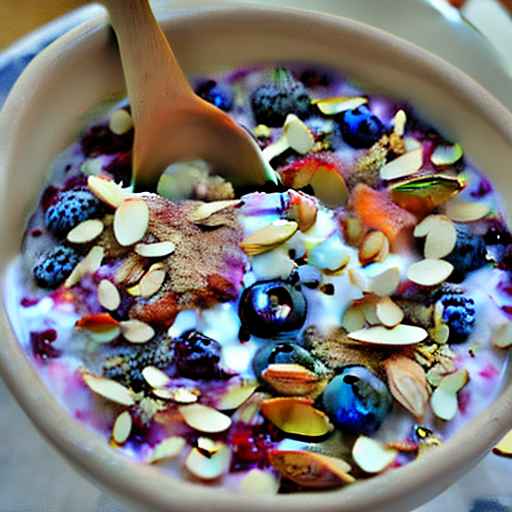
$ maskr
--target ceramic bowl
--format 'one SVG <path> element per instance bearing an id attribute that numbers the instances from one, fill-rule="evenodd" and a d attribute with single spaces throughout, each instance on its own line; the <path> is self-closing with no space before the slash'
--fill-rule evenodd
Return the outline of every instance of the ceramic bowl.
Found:
<path id="1" fill-rule="evenodd" d="M 252 63 L 297 60 L 317 62 L 338 68 L 371 91 L 377 91 L 410 101 L 449 137 L 462 143 L 468 156 L 491 177 L 507 204 L 512 203 L 512 186 L 509 175 L 512 158 L 512 115 L 486 91 L 460 71 L 438 58 L 394 36 L 351 20 L 291 10 L 250 7 L 229 7 L 218 9 L 184 10 L 162 19 L 162 24 L 173 44 L 180 62 L 188 73 L 206 73 Z M 13 394 L 39 430 L 80 472 L 136 509 L 156 511 L 200 512 L 214 509 L 226 512 L 260 512 L 267 509 L 276 512 L 371 512 L 397 512 L 409 510 L 442 491 L 473 466 L 512 425 L 512 382 L 508 379 L 500 396 L 485 413 L 473 419 L 443 446 L 408 466 L 337 491 L 289 495 L 248 497 L 173 479 L 157 469 L 134 463 L 107 445 L 106 440 L 77 422 L 54 400 L 16 340 L 3 306 L 1 316 L 0 370 Z M 5 268 L 18 252 L 24 227 L 53 157 L 76 137 L 84 115 L 101 102 L 123 92 L 123 77 L 113 36 L 104 16 L 82 25 L 57 41 L 32 62 L 15 86 L 3 109 L 0 120 L 0 203 L 2 302 L 8 292 L 5 288 Z"/>

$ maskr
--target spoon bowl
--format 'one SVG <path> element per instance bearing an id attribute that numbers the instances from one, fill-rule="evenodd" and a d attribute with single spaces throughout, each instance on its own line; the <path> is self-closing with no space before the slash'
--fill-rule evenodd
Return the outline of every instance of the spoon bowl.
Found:
<path id="1" fill-rule="evenodd" d="M 133 178 L 136 189 L 154 189 L 163 171 L 169 164 L 180 161 L 198 159 L 206 160 L 216 172 L 235 184 L 256 185 L 276 180 L 276 176 L 249 133 L 221 110 L 198 97 L 193 91 L 174 54 L 170 44 L 161 30 L 151 10 L 148 0 L 103 0 L 117 36 L 125 78 L 135 126 L 135 135 L 133 155 Z"/>

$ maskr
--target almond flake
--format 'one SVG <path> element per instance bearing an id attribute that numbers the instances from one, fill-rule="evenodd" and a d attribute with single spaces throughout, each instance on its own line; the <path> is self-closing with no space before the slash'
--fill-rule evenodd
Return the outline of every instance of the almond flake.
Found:
<path id="1" fill-rule="evenodd" d="M 508 457 L 512 457 L 512 430 L 500 440 L 501 441 L 493 448 L 493 452 L 497 455 Z"/>
<path id="2" fill-rule="evenodd" d="M 155 258 L 164 257 L 169 255 L 173 253 L 175 249 L 175 245 L 170 241 L 166 241 L 162 242 L 158 242 L 149 244 L 141 243 L 136 244 L 135 249 L 135 253 L 143 257 L 150 258 Z"/>
<path id="3" fill-rule="evenodd" d="M 254 256 L 271 250 L 285 242 L 293 236 L 298 231 L 298 224 L 294 221 L 278 220 L 261 229 L 254 232 L 243 240 L 240 245 L 246 254 L 250 256 Z"/>
<path id="4" fill-rule="evenodd" d="M 82 375 L 85 383 L 93 392 L 113 402 L 127 406 L 131 406 L 135 403 L 130 390 L 113 380 L 102 377 L 98 377 L 88 373 L 83 373 Z"/>
<path id="5" fill-rule="evenodd" d="M 359 330 L 348 334 L 351 339 L 362 342 L 380 345 L 396 345 L 396 346 L 417 344 L 425 339 L 428 335 L 427 331 L 420 327 L 402 324 L 400 324 L 390 329 L 381 326 L 377 326 Z"/>
<path id="6" fill-rule="evenodd" d="M 490 208 L 489 204 L 481 202 L 469 202 L 458 199 L 450 200 L 446 205 L 446 214 L 452 221 L 465 223 L 466 222 L 473 222 L 481 219 L 488 215 L 490 211 Z"/>
<path id="7" fill-rule="evenodd" d="M 168 375 L 161 370 L 153 366 L 146 366 L 142 371 L 142 375 L 145 381 L 154 389 L 163 388 L 170 383 L 170 379 Z"/>
<path id="8" fill-rule="evenodd" d="M 123 411 L 116 419 L 113 427 L 112 436 L 113 440 L 119 445 L 121 445 L 125 443 L 129 437 L 132 429 L 132 417 L 128 411 Z"/>
<path id="9" fill-rule="evenodd" d="M 135 244 L 143 238 L 147 230 L 149 222 L 149 209 L 146 203 L 143 199 L 135 197 L 125 198 L 116 210 L 113 224 L 114 234 L 118 243 L 123 246 L 129 246 Z"/>
<path id="10" fill-rule="evenodd" d="M 346 205 L 349 195 L 348 189 L 344 178 L 338 171 L 322 166 L 317 168 L 310 180 L 309 185 L 313 188 L 314 194 L 320 201 L 330 208 L 335 208 Z"/>
<path id="11" fill-rule="evenodd" d="M 321 99 L 315 99 L 311 102 L 317 106 L 321 113 L 325 115 L 334 115 L 349 110 L 355 109 L 362 105 L 367 103 L 367 98 L 363 97 L 347 97 L 342 96 L 338 97 L 333 97 Z"/>
<path id="12" fill-rule="evenodd" d="M 75 267 L 64 283 L 64 288 L 70 288 L 76 284 L 87 274 L 96 272 L 100 268 L 104 255 L 104 249 L 99 246 L 93 246 L 88 253 Z"/>
<path id="13" fill-rule="evenodd" d="M 90 242 L 98 237 L 102 232 L 104 228 L 103 221 L 96 219 L 90 219 L 80 223 L 67 234 L 67 238 L 68 242 L 75 244 L 82 244 Z"/>
<path id="14" fill-rule="evenodd" d="M 420 222 L 416 225 L 413 233 L 415 237 L 421 238 L 426 237 L 433 227 L 437 222 L 448 218 L 443 215 L 432 214 L 427 216 Z"/>
<path id="15" fill-rule="evenodd" d="M 370 325 L 376 325 L 380 323 L 380 322 L 377 316 L 376 307 L 377 302 L 373 297 L 369 297 L 362 303 L 361 307 L 367 323 Z"/>
<path id="16" fill-rule="evenodd" d="M 192 404 L 179 407 L 179 411 L 183 417 L 186 424 L 190 427 L 201 432 L 210 433 L 218 433 L 223 432 L 231 426 L 231 421 L 230 417 L 210 407 L 200 404 Z"/>
<path id="17" fill-rule="evenodd" d="M 183 404 L 191 404 L 197 402 L 200 395 L 199 391 L 194 389 L 183 388 L 174 388 L 173 393 L 172 400 L 178 403 Z"/>
<path id="18" fill-rule="evenodd" d="M 87 334 L 88 336 L 94 343 L 99 344 L 108 343 L 114 340 L 120 336 L 121 330 L 119 326 L 114 326 L 110 328 L 99 332 L 89 331 Z"/>
<path id="19" fill-rule="evenodd" d="M 438 145 L 431 155 L 431 161 L 434 165 L 439 166 L 451 165 L 455 163 L 462 158 L 463 154 L 463 149 L 460 144 L 457 143 L 453 145 L 442 144 Z"/>
<path id="20" fill-rule="evenodd" d="M 115 311 L 119 306 L 121 302 L 121 297 L 119 292 L 116 286 L 110 281 L 106 279 L 102 279 L 98 286 L 98 300 L 101 306 L 106 309 L 110 311 Z"/>
<path id="21" fill-rule="evenodd" d="M 305 123 L 294 114 L 288 114 L 283 128 L 283 132 L 287 139 L 289 146 L 300 154 L 306 154 L 311 151 L 314 145 L 314 138 L 312 133 Z"/>
<path id="22" fill-rule="evenodd" d="M 354 268 L 348 268 L 348 277 L 351 284 L 359 289 L 364 292 L 368 290 L 368 282 L 365 275 L 361 272 Z"/>
<path id="23" fill-rule="evenodd" d="M 421 419 L 424 415 L 429 398 L 429 394 L 425 372 L 419 364 L 413 360 L 405 356 L 396 355 L 388 359 L 383 363 L 386 371 L 389 388 L 394 398 L 416 418 Z"/>
<path id="24" fill-rule="evenodd" d="M 452 420 L 457 415 L 458 406 L 457 393 L 439 387 L 436 388 L 431 397 L 431 406 L 434 413 L 437 417 L 446 421 Z"/>
<path id="25" fill-rule="evenodd" d="M 155 446 L 152 452 L 147 461 L 150 464 L 164 460 L 174 459 L 181 453 L 187 443 L 183 437 L 173 436 L 165 439 Z"/>
<path id="26" fill-rule="evenodd" d="M 221 446 L 211 457 L 206 456 L 197 448 L 193 448 L 190 452 L 185 462 L 185 467 L 194 477 L 204 480 L 213 480 L 220 477 L 229 471 L 231 460 L 231 452 L 228 446 L 220 442 Z"/>
<path id="27" fill-rule="evenodd" d="M 283 135 L 273 143 L 267 146 L 263 149 L 262 154 L 263 158 L 268 162 L 285 151 L 290 147 L 289 141 L 285 135 Z"/>
<path id="28" fill-rule="evenodd" d="M 384 326 L 389 327 L 393 327 L 401 323 L 404 317 L 404 314 L 401 308 L 388 297 L 384 297 L 379 300 L 376 305 L 376 314 L 379 320 Z"/>
<path id="29" fill-rule="evenodd" d="M 444 344 L 448 341 L 450 333 L 449 327 L 445 324 L 440 324 L 429 330 L 429 333 L 432 340 L 438 344 Z"/>
<path id="30" fill-rule="evenodd" d="M 360 435 L 354 445 L 352 451 L 352 456 L 356 464 L 364 471 L 371 474 L 379 473 L 392 464 L 398 454 L 396 450 L 389 448 L 377 441 L 368 437 Z"/>
<path id="31" fill-rule="evenodd" d="M 422 148 L 422 144 L 416 139 L 412 137 L 408 136 L 404 137 L 404 141 L 405 151 L 410 152 L 417 149 Z"/>
<path id="32" fill-rule="evenodd" d="M 149 325 L 141 321 L 137 320 L 128 320 L 120 322 L 121 331 L 124 338 L 131 343 L 145 343 L 154 337 L 155 333 L 154 329 Z"/>
<path id="33" fill-rule="evenodd" d="M 392 295 L 396 290 L 400 282 L 400 269 L 397 267 L 391 267 L 372 278 L 368 287 L 368 291 L 382 297 L 386 297 Z"/>
<path id="34" fill-rule="evenodd" d="M 438 387 L 442 388 L 446 391 L 456 393 L 462 389 L 469 381 L 469 374 L 466 369 L 462 369 L 443 377 Z"/>
<path id="35" fill-rule="evenodd" d="M 129 112 L 123 109 L 119 109 L 111 114 L 109 122 L 109 128 L 114 134 L 118 135 L 122 135 L 128 132 L 133 128 L 133 120 Z"/>
<path id="36" fill-rule="evenodd" d="M 439 259 L 425 259 L 411 265 L 408 269 L 407 274 L 407 278 L 411 281 L 419 285 L 426 286 L 435 286 L 445 281 L 450 276 L 454 269 L 452 264 L 446 261 Z"/>
<path id="37" fill-rule="evenodd" d="M 164 283 L 166 276 L 166 272 L 163 265 L 156 264 L 151 266 L 147 273 L 142 278 L 138 284 L 134 287 L 127 289 L 128 293 L 137 296 L 141 296 L 147 298 L 158 292 Z"/>
<path id="38" fill-rule="evenodd" d="M 497 327 L 493 335 L 492 342 L 495 347 L 499 348 L 504 349 L 508 348 L 512 346 L 512 322 L 507 322 Z"/>
<path id="39" fill-rule="evenodd" d="M 342 325 L 347 332 L 355 331 L 359 330 L 363 328 L 365 324 L 365 316 L 361 307 L 355 306 L 351 306 L 346 310 L 342 321 Z"/>
<path id="40" fill-rule="evenodd" d="M 109 179 L 103 177 L 93 176 L 89 176 L 87 183 L 89 190 L 101 201 L 114 208 L 119 207 L 126 197 L 126 193 L 120 185 Z"/>
<path id="41" fill-rule="evenodd" d="M 218 451 L 222 447 L 222 443 L 216 442 L 209 438 L 205 437 L 199 437 L 196 444 L 198 449 L 202 452 L 211 455 Z"/>
<path id="42" fill-rule="evenodd" d="M 191 222 L 198 223 L 207 219 L 214 214 L 219 212 L 228 208 L 233 208 L 241 204 L 241 200 L 224 200 L 220 201 L 216 201 L 202 204 L 192 211 L 188 218 Z"/>
<path id="43" fill-rule="evenodd" d="M 277 494 L 279 487 L 279 480 L 270 472 L 255 468 L 254 468 L 245 475 L 240 482 L 240 491 L 245 494 L 252 495 L 273 495 Z"/>
<path id="44" fill-rule="evenodd" d="M 424 257 L 430 259 L 437 259 L 446 257 L 454 250 L 457 239 L 457 232 L 454 223 L 448 218 L 442 218 L 433 224 L 432 228 L 427 235 L 426 238 L 424 250 Z"/>
<path id="45" fill-rule="evenodd" d="M 255 381 L 243 381 L 229 387 L 221 397 L 215 407 L 220 410 L 232 410 L 239 407 L 248 400 L 258 387 L 259 383 Z"/>
<path id="46" fill-rule="evenodd" d="M 380 231 L 371 231 L 364 237 L 359 248 L 359 259 L 362 265 L 365 265 L 377 260 L 385 246 L 386 242 L 386 236 Z"/>
<path id="47" fill-rule="evenodd" d="M 399 110 L 395 115 L 393 119 L 393 121 L 394 133 L 401 137 L 402 136 L 404 135 L 406 122 L 407 122 L 407 118 L 406 114 L 403 110 Z"/>
<path id="48" fill-rule="evenodd" d="M 380 170 L 380 177 L 384 180 L 391 180 L 408 176 L 413 174 L 420 170 L 423 164 L 423 149 L 421 148 L 406 153 L 385 164 Z"/>

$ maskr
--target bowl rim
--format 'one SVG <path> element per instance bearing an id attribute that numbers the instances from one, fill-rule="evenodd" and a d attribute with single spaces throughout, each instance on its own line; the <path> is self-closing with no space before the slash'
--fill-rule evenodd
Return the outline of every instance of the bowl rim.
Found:
<path id="1" fill-rule="evenodd" d="M 408 465 L 372 479 L 349 486 L 339 492 L 305 493 L 274 496 L 249 496 L 196 485 L 180 479 L 175 479 L 156 469 L 133 461 L 110 447 L 103 437 L 76 421 L 54 398 L 45 385 L 35 390 L 24 384 L 39 380 L 38 373 L 24 353 L 11 328 L 4 302 L 6 261 L 1 261 L 2 287 L 0 322 L 4 340 L 0 347 L 0 370 L 10 390 L 40 432 L 79 470 L 120 497 L 156 510 L 178 508 L 183 512 L 206 511 L 214 502 L 217 509 L 239 510 L 242 505 L 248 512 L 257 512 L 269 505 L 278 511 L 315 509 L 320 512 L 336 509 L 343 512 L 395 504 L 400 511 L 400 499 L 420 490 L 424 499 L 430 498 L 435 491 L 422 489 L 435 478 L 437 491 L 444 489 L 443 480 L 452 481 L 454 473 L 460 474 L 477 461 L 512 425 L 512 382 L 508 385 L 485 412 L 478 415 L 439 449 Z M 160 20 L 167 29 L 182 24 L 223 20 L 273 20 L 279 15 L 285 24 L 302 26 L 312 23 L 336 30 L 347 31 L 386 47 L 390 54 L 403 57 L 414 63 L 418 70 L 435 77 L 445 86 L 454 89 L 478 109 L 478 114 L 492 120 L 499 133 L 512 144 L 512 114 L 486 90 L 462 71 L 431 53 L 384 31 L 350 19 L 290 8 L 244 5 L 226 5 L 174 11 Z M 33 93 L 34 85 L 49 73 L 47 65 L 61 52 L 69 51 L 83 40 L 96 37 L 107 28 L 105 15 L 85 22 L 55 41 L 28 66 L 11 91 L 0 116 L 0 192 L 6 194 L 4 183 L 9 165 L 9 156 L 16 142 L 6 124 L 7 119 L 11 127 L 20 121 L 22 106 Z"/>

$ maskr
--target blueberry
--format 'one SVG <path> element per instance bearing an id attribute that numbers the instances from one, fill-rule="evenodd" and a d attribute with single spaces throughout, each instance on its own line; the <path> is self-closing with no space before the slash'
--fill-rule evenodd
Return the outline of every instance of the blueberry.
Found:
<path id="1" fill-rule="evenodd" d="M 439 300 L 443 306 L 443 321 L 448 325 L 450 333 L 448 342 L 453 343 L 460 343 L 466 341 L 474 327 L 476 319 L 476 314 L 475 303 L 472 298 L 468 298 L 461 294 L 446 294 Z"/>
<path id="2" fill-rule="evenodd" d="M 233 94 L 228 85 L 218 83 L 214 80 L 206 80 L 198 84 L 195 90 L 196 94 L 208 102 L 225 111 L 231 110 L 233 103 Z"/>
<path id="3" fill-rule="evenodd" d="M 198 379 L 209 380 L 217 378 L 222 375 L 222 371 L 219 366 L 221 355 L 221 345 L 216 340 L 212 339 L 197 331 L 193 330 L 186 332 L 174 342 L 175 361 L 176 367 L 180 376 L 193 379 Z"/>
<path id="4" fill-rule="evenodd" d="M 384 419 L 391 410 L 393 401 L 386 385 L 374 373 L 364 366 L 351 366 L 346 368 L 329 383 L 323 394 L 323 404 L 326 411 L 335 425 L 341 429 L 350 433 L 371 435 L 379 429 Z"/>
<path id="5" fill-rule="evenodd" d="M 87 190 L 69 190 L 59 194 L 56 202 L 47 209 L 45 216 L 45 224 L 48 230 L 56 236 L 61 237 L 65 235 L 78 224 L 100 213 L 101 205 L 97 198 Z"/>
<path id="6" fill-rule="evenodd" d="M 363 105 L 355 109 L 346 111 L 342 117 L 340 125 L 343 138 L 347 144 L 358 149 L 371 147 L 374 143 L 378 141 L 384 133 L 384 126 L 380 119 L 371 112 L 367 106 Z"/>
<path id="7" fill-rule="evenodd" d="M 483 239 L 480 235 L 473 234 L 469 228 L 462 224 L 456 224 L 457 238 L 455 247 L 449 255 L 444 258 L 454 266 L 454 270 L 449 279 L 454 282 L 459 282 L 463 281 L 467 273 L 479 269 L 488 263 L 487 258 L 487 252 L 486 245 Z"/>
<path id="8" fill-rule="evenodd" d="M 79 261 L 79 256 L 73 248 L 60 245 L 44 254 L 40 261 L 33 269 L 33 275 L 39 287 L 52 289 L 57 288 L 70 274 Z"/>
<path id="9" fill-rule="evenodd" d="M 266 344 L 256 352 L 253 361 L 253 368 L 256 375 L 259 379 L 265 369 L 272 364 L 298 364 L 312 371 L 316 371 L 321 366 L 323 369 L 323 365 L 318 361 L 306 350 L 297 344 L 287 342 L 273 343 Z"/>
<path id="10" fill-rule="evenodd" d="M 257 282 L 244 291 L 240 299 L 239 314 L 242 324 L 253 335 L 265 338 L 282 338 L 294 336 L 303 325 L 306 317 L 307 307 L 305 298 L 301 291 L 286 282 L 279 280 Z"/>
<path id="11" fill-rule="evenodd" d="M 295 80 L 289 71 L 284 68 L 277 68 L 273 73 L 271 81 L 265 83 L 252 92 L 250 100 L 255 119 L 257 123 L 273 127 L 281 126 L 284 122 L 288 114 L 292 113 L 301 118 L 305 118 L 309 112 L 311 103 L 311 99 L 306 89 L 302 83 Z"/>

